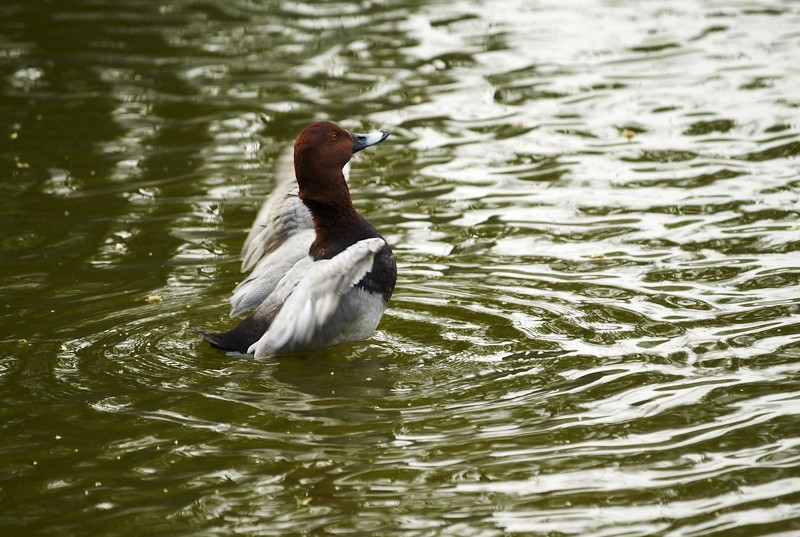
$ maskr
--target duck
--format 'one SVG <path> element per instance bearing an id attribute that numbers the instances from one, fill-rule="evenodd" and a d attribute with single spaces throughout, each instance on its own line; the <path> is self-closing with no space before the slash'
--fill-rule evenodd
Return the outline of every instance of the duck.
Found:
<path id="1" fill-rule="evenodd" d="M 396 283 L 397 269 L 394 254 L 384 238 L 353 206 L 347 180 L 352 156 L 359 151 L 384 141 L 390 134 L 386 129 L 364 134 L 351 132 L 331 122 L 319 121 L 306 126 L 296 138 L 292 151 L 277 158 L 272 189 L 259 211 L 242 248 L 242 271 L 250 273 L 234 290 L 230 299 L 232 317 L 251 312 L 235 326 L 226 332 L 212 333 L 198 330 L 199 335 L 214 347 L 260 358 L 276 355 L 319 350 L 343 343 L 364 340 L 376 329 L 387 307 Z"/>

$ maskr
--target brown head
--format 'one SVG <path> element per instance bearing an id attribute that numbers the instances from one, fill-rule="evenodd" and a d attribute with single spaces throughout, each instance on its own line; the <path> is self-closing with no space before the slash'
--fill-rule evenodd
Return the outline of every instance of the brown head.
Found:
<path id="1" fill-rule="evenodd" d="M 353 154 L 369 146 L 382 142 L 389 134 L 387 130 L 366 134 L 351 133 L 330 122 L 316 122 L 305 128 L 297 137 L 294 147 L 294 163 L 300 198 L 307 204 L 351 204 L 349 193 L 342 169 L 349 161 Z"/>

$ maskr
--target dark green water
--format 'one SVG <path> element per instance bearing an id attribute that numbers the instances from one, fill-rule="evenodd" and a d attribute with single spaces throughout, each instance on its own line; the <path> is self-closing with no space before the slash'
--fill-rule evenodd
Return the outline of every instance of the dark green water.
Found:
<path id="1" fill-rule="evenodd" d="M 800 535 L 800 4 L 792 1 L 356 2 L 6 0 L 0 6 L 0 534 L 9 536 L 448 535 L 739 536 Z M 303 126 L 327 118 L 354 129 L 388 128 L 393 136 L 355 160 L 351 187 L 357 207 L 383 232 L 398 257 L 400 277 L 389 311 L 372 339 L 310 355 L 257 360 L 226 356 L 197 340 L 192 327 L 229 327 L 227 298 L 238 279 L 238 251 L 268 187 L 272 162 Z"/>

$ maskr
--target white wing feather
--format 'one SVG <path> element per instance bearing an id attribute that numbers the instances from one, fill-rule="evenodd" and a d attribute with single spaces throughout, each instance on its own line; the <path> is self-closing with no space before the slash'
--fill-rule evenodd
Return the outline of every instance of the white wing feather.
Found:
<path id="1" fill-rule="evenodd" d="M 281 300 L 283 304 L 266 333 L 247 350 L 253 354 L 257 357 L 267 356 L 280 351 L 289 351 L 303 346 L 312 340 L 317 330 L 331 318 L 337 309 L 341 300 L 372 268 L 375 255 L 386 244 L 382 238 L 372 238 L 362 240 L 350 246 L 332 259 L 315 261 L 305 258 L 297 262 L 275 289 L 269 300 Z"/>
<path id="2" fill-rule="evenodd" d="M 290 146 L 280 154 L 276 159 L 273 171 L 272 189 L 259 211 L 244 243 L 241 255 L 243 272 L 253 268 L 269 248 L 273 247 L 276 236 L 283 235 L 285 231 L 290 231 L 291 220 L 285 220 L 281 216 L 285 211 L 281 209 L 284 204 L 288 203 L 293 206 L 295 202 L 299 203 L 302 209 L 306 209 L 297 196 L 297 186 L 295 178 L 293 160 L 293 151 Z"/>
<path id="3" fill-rule="evenodd" d="M 229 300 L 232 306 L 230 316 L 234 317 L 247 310 L 256 307 L 270 295 L 281 280 L 299 260 L 308 255 L 308 251 L 314 240 L 314 232 L 312 228 L 298 232 L 288 238 L 276 248 L 261 259 L 248 277 L 237 286 Z"/>

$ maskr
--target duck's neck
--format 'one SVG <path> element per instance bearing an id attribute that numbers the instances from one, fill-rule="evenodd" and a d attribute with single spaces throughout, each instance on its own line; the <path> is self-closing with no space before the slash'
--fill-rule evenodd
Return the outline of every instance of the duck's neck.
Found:
<path id="1" fill-rule="evenodd" d="M 303 199 L 304 203 L 311 213 L 315 234 L 315 240 L 310 249 L 309 253 L 315 259 L 328 259 L 338 254 L 350 245 L 350 238 L 356 230 L 361 217 L 352 205 L 349 193 L 345 196 L 337 195 L 332 199 L 323 201 L 311 199 Z"/>

